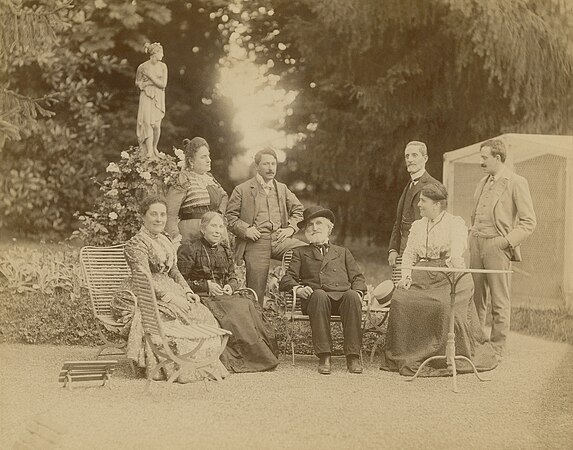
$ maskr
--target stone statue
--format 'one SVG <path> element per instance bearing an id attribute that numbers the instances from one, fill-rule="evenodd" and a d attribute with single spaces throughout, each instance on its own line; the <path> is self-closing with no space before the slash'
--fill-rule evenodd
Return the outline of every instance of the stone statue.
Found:
<path id="1" fill-rule="evenodd" d="M 145 43 L 145 51 L 149 56 L 149 60 L 139 65 L 137 69 L 135 84 L 140 90 L 139 106 L 137 120 L 137 135 L 140 149 L 143 154 L 149 158 L 156 158 L 159 154 L 157 147 L 161 131 L 161 122 L 165 114 L 165 90 L 167 83 L 168 72 L 166 64 L 161 61 L 164 55 L 162 45 L 156 42 L 151 44 Z"/>

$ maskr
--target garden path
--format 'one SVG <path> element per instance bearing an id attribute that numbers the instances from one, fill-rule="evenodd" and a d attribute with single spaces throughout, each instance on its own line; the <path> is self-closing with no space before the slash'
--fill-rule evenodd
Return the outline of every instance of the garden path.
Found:
<path id="1" fill-rule="evenodd" d="M 275 372 L 235 375 L 220 384 L 210 383 L 208 392 L 202 384 L 168 386 L 164 383 L 154 383 L 150 396 L 144 393 L 144 380 L 132 380 L 126 367 L 114 374 L 112 390 L 98 387 L 77 387 L 72 392 L 62 389 L 55 381 L 63 360 L 92 358 L 95 348 L 0 344 L 0 448 L 10 448 L 33 416 L 40 415 L 54 420 L 68 428 L 61 442 L 62 448 L 151 448 L 252 449 L 425 448 L 573 448 L 573 346 L 512 333 L 509 358 L 487 376 L 493 380 L 482 384 L 472 375 L 460 375 L 458 395 L 451 392 L 451 378 L 420 379 L 407 384 L 404 377 L 379 371 L 376 365 L 367 366 L 364 375 L 351 375 L 346 372 L 344 358 L 335 358 L 331 376 L 319 376 L 314 357 L 298 357 L 294 368 L 286 358 Z"/>

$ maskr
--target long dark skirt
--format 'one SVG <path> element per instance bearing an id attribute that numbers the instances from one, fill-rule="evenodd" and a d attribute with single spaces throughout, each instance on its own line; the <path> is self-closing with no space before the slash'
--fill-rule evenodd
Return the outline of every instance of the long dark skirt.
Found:
<path id="1" fill-rule="evenodd" d="M 414 270 L 412 274 L 412 284 L 409 290 L 398 289 L 394 292 L 390 310 L 388 327 L 381 365 L 381 370 L 396 371 L 403 375 L 413 375 L 425 359 L 432 356 L 445 355 L 449 323 L 451 286 L 442 273 L 419 271 Z M 469 274 L 463 276 L 457 285 L 454 312 L 454 321 L 456 354 L 468 357 L 474 364 L 479 372 L 494 369 L 497 364 L 494 350 L 486 338 L 479 323 L 473 299 L 474 286 L 472 278 Z M 445 360 L 431 361 L 422 370 L 419 376 L 443 376 L 450 375 Z M 457 371 L 462 373 L 473 371 L 468 362 L 456 360 Z M 444 266 L 443 261 L 419 262 L 426 266 Z"/>
<path id="2" fill-rule="evenodd" d="M 206 297 L 202 297 L 202 301 L 214 315 L 222 328 L 232 332 L 225 350 L 221 356 L 221 360 L 228 370 L 236 373 L 264 371 L 274 369 L 279 363 L 277 358 L 278 348 L 273 327 L 263 314 L 260 305 L 249 297 L 250 296 L 236 295 L 226 295 Z"/>

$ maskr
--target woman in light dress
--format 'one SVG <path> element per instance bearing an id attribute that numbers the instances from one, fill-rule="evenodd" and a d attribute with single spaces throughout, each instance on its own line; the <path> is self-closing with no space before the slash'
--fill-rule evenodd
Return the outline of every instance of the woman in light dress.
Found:
<path id="1" fill-rule="evenodd" d="M 401 279 L 392 298 L 386 340 L 382 357 L 381 370 L 396 371 L 403 375 L 413 375 L 425 359 L 432 356 L 445 355 L 450 313 L 450 284 L 441 273 L 421 271 L 402 268 Z M 465 268 L 463 254 L 467 246 L 468 231 L 463 219 L 445 211 L 447 204 L 447 190 L 441 185 L 430 184 L 422 190 L 418 204 L 422 218 L 416 221 L 412 225 L 402 260 L 402 266 L 419 266 Z M 479 371 L 492 370 L 497 364 L 495 353 L 483 332 L 478 319 L 473 299 L 474 286 L 471 275 L 464 275 L 457 284 L 454 310 L 456 354 L 469 358 Z M 444 376 L 452 374 L 443 359 L 426 364 L 419 376 Z M 456 363 L 459 372 L 473 371 L 469 363 L 463 361 Z"/>

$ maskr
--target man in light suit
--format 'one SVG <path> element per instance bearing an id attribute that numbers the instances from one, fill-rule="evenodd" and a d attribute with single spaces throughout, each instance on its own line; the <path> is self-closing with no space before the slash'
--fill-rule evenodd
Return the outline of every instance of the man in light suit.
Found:
<path id="1" fill-rule="evenodd" d="M 286 250 L 305 245 L 302 241 L 291 237 L 298 230 L 297 224 L 302 218 L 303 206 L 286 185 L 275 180 L 277 165 L 277 157 L 274 149 L 266 148 L 255 154 L 255 166 L 257 173 L 255 177 L 235 187 L 228 203 L 226 214 L 229 230 L 236 235 L 235 259 L 239 262 L 244 259 L 246 266 L 246 285 L 257 293 L 259 301 L 263 305 L 271 257 L 280 260 Z"/>
<path id="2" fill-rule="evenodd" d="M 470 268 L 485 269 L 510 270 L 511 261 L 521 261 L 520 244 L 535 230 L 536 218 L 528 183 L 526 179 L 512 172 L 505 166 L 506 150 L 503 141 L 495 138 L 482 143 L 480 147 L 482 169 L 488 175 L 481 179 L 474 194 L 475 205 L 472 214 L 469 240 L 470 256 Z M 492 308 L 492 327 L 490 339 L 500 361 L 504 353 L 507 337 L 510 327 L 510 314 L 511 310 L 509 274 L 472 274 L 475 286 L 474 300 L 481 325 L 485 326 L 487 306 L 487 290 L 489 289 Z"/>
<path id="3" fill-rule="evenodd" d="M 416 220 L 421 219 L 418 203 L 421 190 L 429 183 L 442 184 L 430 175 L 425 169 L 425 165 L 428 160 L 426 145 L 422 142 L 418 141 L 411 141 L 406 145 L 405 152 L 405 160 L 407 170 L 410 176 L 410 180 L 402 193 L 398 203 L 395 222 L 393 228 L 388 248 L 388 262 L 391 267 L 395 267 L 397 257 L 402 254 L 406 246 L 411 224 Z"/>
<path id="4" fill-rule="evenodd" d="M 295 249 L 288 270 L 280 282 L 279 287 L 281 291 L 289 291 L 296 287 L 296 294 L 302 298 L 302 312 L 309 315 L 314 350 L 319 359 L 318 370 L 320 374 L 330 374 L 332 345 L 330 322 L 331 315 L 340 315 L 343 328 L 344 342 L 344 351 L 347 361 L 347 368 L 350 373 L 362 373 L 363 369 L 359 358 L 362 341 L 361 318 L 361 298 L 367 291 L 364 275 L 348 249 L 330 244 L 329 239 L 335 220 L 334 213 L 320 206 L 311 206 L 304 211 L 304 220 L 297 225 L 304 230 L 310 245 Z"/>

